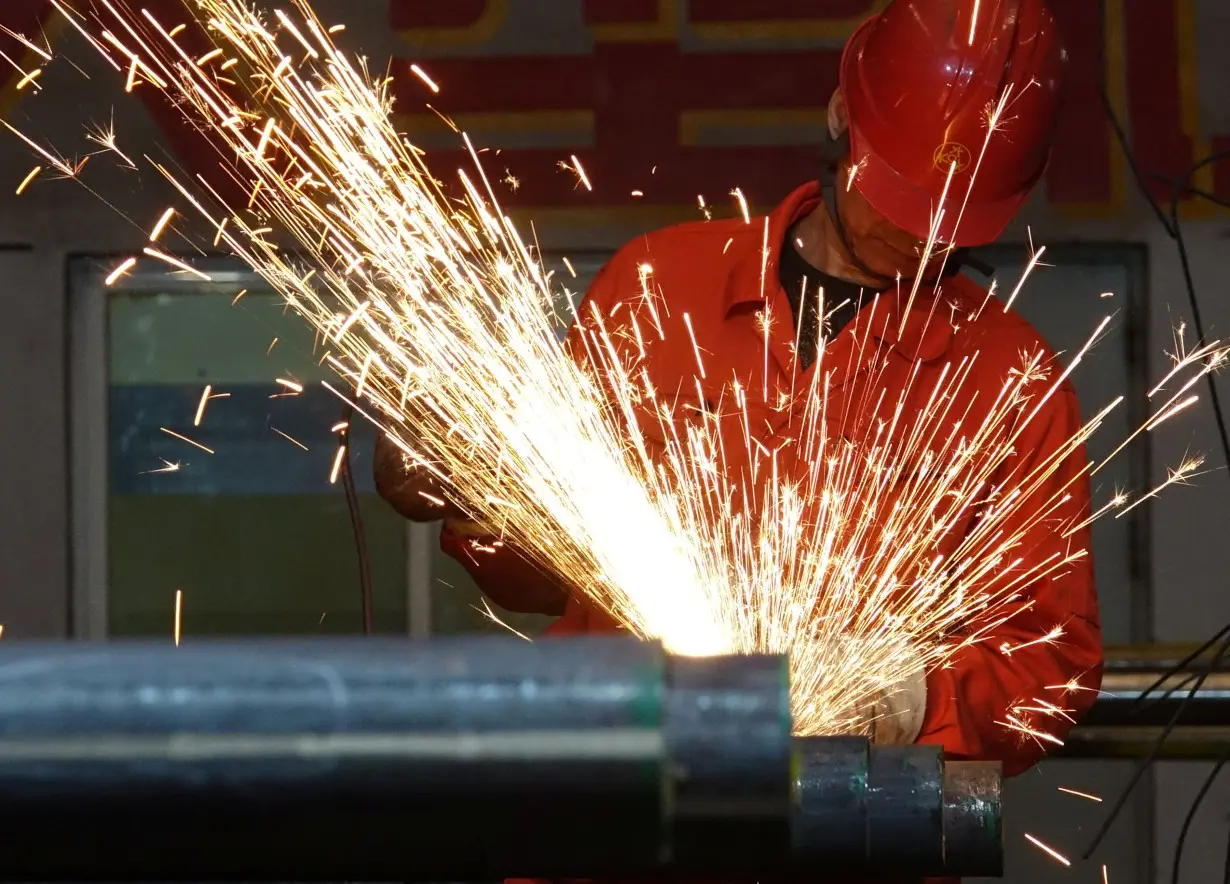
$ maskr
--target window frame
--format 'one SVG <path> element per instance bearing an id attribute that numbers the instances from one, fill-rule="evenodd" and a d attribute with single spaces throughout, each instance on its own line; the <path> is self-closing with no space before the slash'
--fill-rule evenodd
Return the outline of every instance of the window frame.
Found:
<path id="1" fill-rule="evenodd" d="M 67 274 L 70 549 L 72 561 L 70 578 L 71 638 L 101 640 L 108 639 L 109 611 L 109 437 L 108 288 L 104 281 L 124 255 L 76 255 L 69 257 Z M 261 277 L 234 258 L 195 258 L 180 255 L 179 259 L 210 276 L 212 283 L 173 268 L 158 259 L 141 258 L 123 278 L 123 292 L 186 294 L 216 285 L 232 292 L 236 288 L 269 288 Z M 416 636 L 430 635 L 431 613 L 430 579 L 436 526 L 406 522 L 406 567 L 407 635 Z"/>

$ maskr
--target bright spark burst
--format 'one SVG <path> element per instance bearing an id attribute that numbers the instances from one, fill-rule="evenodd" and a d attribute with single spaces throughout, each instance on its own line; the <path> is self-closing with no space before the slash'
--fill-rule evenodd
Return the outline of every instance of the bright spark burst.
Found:
<path id="1" fill-rule="evenodd" d="M 164 427 L 159 427 L 160 431 L 195 447 L 211 455 L 215 453 L 214 450 L 181 434 Z"/>
<path id="2" fill-rule="evenodd" d="M 202 64 L 175 41 L 181 26 L 101 0 L 89 15 L 51 1 L 124 78 L 125 88 L 162 88 L 219 149 L 228 181 L 187 180 L 151 161 L 217 238 L 262 275 L 320 333 L 327 363 L 356 391 L 352 398 L 325 384 L 390 436 L 412 464 L 450 482 L 483 527 L 575 586 L 636 634 L 660 638 L 674 653 L 792 652 L 796 725 L 803 734 L 849 730 L 853 711 L 915 666 L 937 667 L 1011 615 L 1017 596 L 1029 583 L 1057 575 L 1088 554 L 1070 505 L 1072 486 L 1105 466 L 1106 460 L 1064 474 L 1070 460 L 1121 400 L 1112 403 L 1050 453 L 1028 462 L 1014 446 L 1098 338 L 1103 324 L 1062 371 L 1030 352 L 1006 368 L 984 353 L 944 367 L 932 390 L 887 376 L 885 353 L 865 334 L 854 358 L 873 367 L 853 404 L 830 408 L 835 357 L 822 350 L 808 390 L 780 389 L 726 385 L 711 414 L 683 414 L 672 391 L 655 391 L 645 370 L 646 342 L 666 336 L 662 297 L 647 267 L 619 315 L 585 311 L 566 350 L 558 347 L 549 277 L 502 212 L 469 138 L 461 136 L 478 172 L 459 171 L 460 193 L 448 192 L 389 121 L 389 86 L 337 51 L 306 0 L 293 0 L 270 21 L 239 0 L 197 0 L 198 16 L 223 54 L 243 66 Z M 1163 383 L 1182 382 L 1138 434 L 1185 409 L 1191 385 L 1226 361 L 1226 349 L 1207 344 L 1181 356 Z M 1035 698 L 1015 706 L 1004 723 L 1027 738 L 1056 742 L 1037 722 L 1065 718 L 1063 707 Z M 1024 557 L 1026 535 L 1054 522 L 1072 543 L 1039 562 Z M 874 323 L 901 300 L 903 324 L 923 282 L 916 278 L 910 290 L 882 295 L 864 311 Z M 767 439 L 752 416 L 789 411 L 789 439 Z M 950 253 L 938 239 L 944 212 L 936 211 L 922 261 Z M 4 123 L 46 162 L 71 175 L 74 168 Z M 1007 92 L 988 112 L 988 143 L 1010 104 Z M 207 276 L 179 259 L 147 247 L 144 252 L 181 272 Z M 567 167 L 589 191 L 594 188 L 576 156 Z M 1002 373 L 1001 385 L 987 397 L 986 370 Z M 693 338 L 698 388 L 704 375 L 701 349 Z M 905 413 L 920 391 L 926 406 L 917 417 Z M 743 221 L 752 224 L 745 196 L 735 191 Z M 1160 488 L 1191 476 L 1182 465 Z M 1124 495 L 1114 512 L 1136 505 Z"/>
<path id="3" fill-rule="evenodd" d="M 1071 866 L 1071 862 L 1063 855 L 1053 848 L 1047 845 L 1031 834 L 1026 833 L 1024 837 L 1032 844 L 1050 856 L 1058 862 L 1065 866 Z"/>

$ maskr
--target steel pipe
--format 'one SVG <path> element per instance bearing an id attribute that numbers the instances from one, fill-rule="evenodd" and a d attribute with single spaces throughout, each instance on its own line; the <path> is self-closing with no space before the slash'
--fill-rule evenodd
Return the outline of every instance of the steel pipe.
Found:
<path id="1" fill-rule="evenodd" d="M 864 738 L 792 739 L 786 660 L 779 657 L 677 658 L 626 636 L 527 642 L 512 638 L 295 642 L 0 645 L 0 830 L 5 831 L 0 880 L 422 880 L 669 875 L 769 878 L 846 868 L 908 876 L 991 869 L 998 845 L 985 826 L 998 816 L 998 778 L 992 770 L 944 766 L 933 747 L 871 748 Z"/>
<path id="2" fill-rule="evenodd" d="M 1183 649 L 1110 649 L 1100 692 L 1091 710 L 1068 737 L 1065 745 L 1053 754 L 1065 757 L 1118 758 L 1141 757 L 1153 751 L 1166 725 L 1177 717 L 1177 723 L 1158 752 L 1159 757 L 1195 759 L 1220 759 L 1230 738 L 1230 661 L 1223 660 L 1193 693 L 1196 682 L 1211 661 L 1206 657 L 1182 666 Z"/>
<path id="3" fill-rule="evenodd" d="M 374 640 L 260 643 L 6 645 L 0 649 L 0 829 L 7 834 L 0 876 L 7 880 L 454 880 L 520 874 L 571 874 L 592 869 L 654 871 L 671 860 L 673 821 L 687 818 L 693 838 L 704 834 L 703 807 L 720 796 L 722 816 L 756 820 L 779 804 L 779 825 L 785 830 L 789 790 L 788 685 L 783 661 L 748 658 L 722 665 L 668 658 L 660 647 L 624 637 L 528 642 L 508 638 L 416 642 Z M 755 735 L 750 748 L 725 740 L 720 751 L 743 772 L 735 788 L 705 749 L 705 733 Z M 686 789 L 676 789 L 676 769 L 687 769 Z"/>
<path id="4" fill-rule="evenodd" d="M 843 874 L 894 878 L 936 875 L 997 875 L 1002 873 L 1001 772 L 998 763 L 944 762 L 938 746 L 871 747 L 865 738 L 797 738 L 796 806 L 792 831 L 794 855 L 802 868 L 838 870 Z"/>

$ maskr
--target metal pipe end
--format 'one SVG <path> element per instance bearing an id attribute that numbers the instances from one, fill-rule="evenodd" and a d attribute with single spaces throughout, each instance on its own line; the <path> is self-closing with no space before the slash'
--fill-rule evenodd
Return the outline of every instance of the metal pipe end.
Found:
<path id="1" fill-rule="evenodd" d="M 1002 765 L 998 762 L 948 761 L 945 765 L 943 793 L 944 873 L 955 876 L 998 877 L 1002 875 L 1004 858 L 1002 822 Z"/>

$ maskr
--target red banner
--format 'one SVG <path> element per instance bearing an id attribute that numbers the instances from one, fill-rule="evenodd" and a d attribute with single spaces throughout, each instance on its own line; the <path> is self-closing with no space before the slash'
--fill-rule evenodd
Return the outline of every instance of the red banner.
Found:
<path id="1" fill-rule="evenodd" d="M 444 87 L 442 95 L 428 97 L 405 61 L 393 64 L 399 113 L 413 115 L 407 126 L 431 123 L 416 113 L 426 101 L 452 116 L 482 144 L 492 132 L 524 136 L 500 151 L 499 165 L 516 177 L 519 186 L 508 202 L 537 209 L 628 206 L 633 199 L 659 206 L 695 205 L 697 194 L 720 196 L 737 185 L 759 204 L 769 204 L 815 173 L 817 150 L 803 135 L 815 131 L 836 82 L 841 43 L 857 23 L 884 4 L 879 0 L 689 0 L 687 27 L 710 45 L 703 51 L 680 52 L 674 0 L 583 0 L 583 12 L 594 44 L 591 53 L 559 56 L 457 55 L 426 60 L 416 57 Z M 1122 208 L 1125 185 L 1123 164 L 1103 110 L 1099 66 L 1104 58 L 1109 95 L 1123 118 L 1141 167 L 1158 176 L 1177 177 L 1211 146 L 1197 137 L 1194 0 L 1109 0 L 1106 52 L 1100 52 L 1097 0 L 1066 0 L 1052 4 L 1069 50 L 1068 87 L 1045 191 L 1055 207 L 1106 213 Z M 505 0 L 460 4 L 465 10 L 446 24 L 453 36 L 506 18 Z M 411 0 L 389 0 L 394 27 L 414 29 L 414 42 L 432 43 L 433 24 L 409 12 L 439 7 Z M 1194 184 L 1230 198 L 1230 165 L 1196 179 Z M 813 36 L 831 48 L 762 49 L 758 41 Z M 578 190 L 577 176 L 559 166 L 573 154 L 580 161 L 594 190 Z M 1169 184 L 1156 182 L 1155 195 L 1169 199 Z"/>

